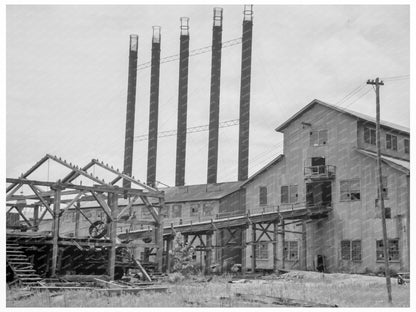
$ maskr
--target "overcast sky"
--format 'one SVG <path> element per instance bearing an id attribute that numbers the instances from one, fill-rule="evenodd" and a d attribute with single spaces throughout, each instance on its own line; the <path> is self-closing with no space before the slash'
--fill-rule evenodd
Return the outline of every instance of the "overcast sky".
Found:
<path id="1" fill-rule="evenodd" d="M 128 61 L 129 34 L 139 34 L 139 63 L 150 61 L 152 25 L 162 26 L 161 58 L 179 53 L 179 18 L 184 15 L 190 18 L 190 50 L 211 45 L 212 15 L 213 5 L 185 6 L 10 6 L 6 7 L 6 48 L 7 80 L 6 177 L 17 177 L 48 152 L 81 166 L 95 157 L 118 168 L 123 168 Z M 409 7 L 405 5 L 397 6 L 270 6 L 254 5 L 254 11 L 249 173 L 254 173 L 282 151 L 282 135 L 275 132 L 275 128 L 311 101 L 317 99 L 371 115 L 375 115 L 375 95 L 365 83 L 369 79 L 385 77 L 385 84 L 381 89 L 382 119 L 409 127 L 409 71 L 410 64 L 409 41 Z M 190 57 L 188 105 L 188 127 L 208 124 L 211 53 Z M 221 87 L 220 121 L 238 119 L 241 57 L 241 44 L 223 49 Z M 178 82 L 178 61 L 161 65 L 159 117 L 159 131 L 176 130 Z M 186 184 L 206 183 L 208 131 L 187 135 Z M 218 181 L 232 181 L 237 179 L 238 126 L 220 129 Z M 175 171 L 176 136 L 158 139 L 157 180 L 173 186 Z M 150 69 L 138 71 L 137 87 L 135 135 L 147 134 L 149 98 Z M 241 37 L 243 5 L 224 6 L 223 42 Z M 135 141 L 133 175 L 142 180 L 146 179 L 147 141 Z M 347 94 L 363 85 L 357 94 L 341 102 Z"/>

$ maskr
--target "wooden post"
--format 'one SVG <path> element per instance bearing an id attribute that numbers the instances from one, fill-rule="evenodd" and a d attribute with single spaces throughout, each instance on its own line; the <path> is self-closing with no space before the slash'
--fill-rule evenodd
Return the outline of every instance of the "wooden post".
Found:
<path id="1" fill-rule="evenodd" d="M 158 244 L 158 248 L 156 254 L 158 267 L 158 271 L 162 273 L 163 267 L 163 239 L 164 221 L 164 217 L 163 213 L 164 207 L 164 199 L 162 198 L 160 199 L 159 200 L 159 204 L 158 213 L 159 221 L 156 227 L 156 243 Z"/>
<path id="2" fill-rule="evenodd" d="M 172 248 L 171 244 L 172 245 L 173 240 L 170 235 L 166 241 L 166 272 L 169 273 L 170 273 L 171 264 L 171 260 L 170 251 Z"/>
<path id="3" fill-rule="evenodd" d="M 256 224 L 253 223 L 252 226 L 252 234 L 251 232 L 252 240 L 252 252 L 251 265 L 251 269 L 252 273 L 255 273 L 256 265 L 256 228 Z"/>
<path id="4" fill-rule="evenodd" d="M 274 272 L 277 272 L 278 266 L 277 268 L 278 260 L 278 254 L 277 256 L 278 250 L 278 225 L 275 221 L 273 225 L 274 226 L 273 237 L 274 242 L 273 243 L 273 268 Z"/>
<path id="5" fill-rule="evenodd" d="M 285 255 L 286 257 L 285 252 L 285 222 L 283 218 L 282 221 L 282 252 L 282 268 L 285 269 Z"/>
<path id="6" fill-rule="evenodd" d="M 57 188 L 53 190 L 55 191 L 54 198 L 53 217 L 52 236 L 52 262 L 51 275 L 52 277 L 56 277 L 57 269 L 58 247 L 59 229 L 59 219 L 61 196 L 61 188 Z"/>
<path id="7" fill-rule="evenodd" d="M 35 229 L 33 230 L 38 231 L 39 219 L 39 205 L 36 205 L 34 206 L 33 221 L 35 228 Z"/>
<path id="8" fill-rule="evenodd" d="M 241 247 L 242 253 L 241 258 L 242 256 L 241 265 L 241 273 L 244 274 L 245 274 L 247 269 L 246 260 L 247 253 L 246 242 L 247 238 L 246 236 L 247 228 L 245 225 L 241 230 Z"/>
<path id="9" fill-rule="evenodd" d="M 206 234 L 206 253 L 205 270 L 205 274 L 209 274 L 211 273 L 212 257 L 212 234 L 211 232 Z"/>
<path id="10" fill-rule="evenodd" d="M 111 215 L 112 219 L 110 222 L 110 238 L 111 246 L 109 252 L 108 274 L 111 280 L 114 280 L 115 269 L 116 255 L 116 241 L 117 235 L 116 237 L 117 226 L 118 204 L 118 195 L 114 193 L 108 193 L 108 203 L 111 210 Z"/>
<path id="11" fill-rule="evenodd" d="M 77 238 L 79 237 L 79 233 L 80 223 L 79 225 L 80 219 L 80 211 L 81 207 L 80 206 L 80 202 L 78 201 L 76 205 L 75 214 L 75 231 L 74 235 L 76 239 Z"/>
<path id="12" fill-rule="evenodd" d="M 303 270 L 307 270 L 307 250 L 306 231 L 306 220 L 302 220 L 302 259 L 301 266 Z"/>
<path id="13" fill-rule="evenodd" d="M 221 266 L 220 271 L 222 273 L 224 273 L 224 268 L 223 270 L 224 264 L 224 229 L 223 229 L 221 230 L 220 231 L 220 263 Z"/>

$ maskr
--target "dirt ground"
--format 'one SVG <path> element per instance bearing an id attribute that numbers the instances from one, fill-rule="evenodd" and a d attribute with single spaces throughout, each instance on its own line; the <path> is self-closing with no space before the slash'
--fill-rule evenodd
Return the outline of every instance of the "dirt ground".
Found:
<path id="1" fill-rule="evenodd" d="M 168 278 L 157 284 L 169 287 L 166 293 L 144 292 L 136 295 L 126 294 L 115 296 L 107 296 L 94 291 L 70 291 L 49 293 L 44 291 L 35 293 L 29 290 L 15 289 L 8 290 L 6 300 L 7 307 L 279 307 L 304 307 L 308 306 L 336 307 L 410 307 L 410 285 L 398 285 L 396 279 L 392 277 L 392 292 L 393 302 L 391 306 L 387 301 L 387 294 L 384 277 L 343 274 L 326 274 L 314 272 L 292 271 L 283 275 L 247 276 L 193 276 L 186 278 Z"/>

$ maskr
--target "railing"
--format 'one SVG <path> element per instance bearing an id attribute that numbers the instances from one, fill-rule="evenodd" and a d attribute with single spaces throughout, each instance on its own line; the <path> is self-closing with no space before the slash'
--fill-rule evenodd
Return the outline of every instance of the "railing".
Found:
<path id="1" fill-rule="evenodd" d="M 332 165 L 319 165 L 317 166 L 313 166 L 305 167 L 304 170 L 304 175 L 305 179 L 331 179 L 335 178 L 336 171 L 336 167 Z"/>
<path id="2" fill-rule="evenodd" d="M 332 203 L 330 202 L 313 203 L 303 202 L 298 202 L 296 203 L 291 203 L 271 206 L 263 206 L 257 207 L 253 209 L 249 209 L 248 208 L 247 213 L 252 215 L 262 213 L 280 212 L 295 211 L 305 209 L 307 209 L 311 211 L 316 210 L 328 208 L 328 209 L 332 208 Z"/>

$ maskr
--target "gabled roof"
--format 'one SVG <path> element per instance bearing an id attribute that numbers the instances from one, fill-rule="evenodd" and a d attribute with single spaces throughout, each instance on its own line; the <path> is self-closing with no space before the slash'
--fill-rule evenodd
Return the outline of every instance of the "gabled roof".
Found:
<path id="1" fill-rule="evenodd" d="M 165 192 L 165 203 L 182 202 L 195 201 L 214 200 L 218 200 L 238 190 L 245 181 L 237 181 L 233 182 L 229 182 L 210 184 L 192 185 L 162 188 L 158 189 Z"/>
<path id="2" fill-rule="evenodd" d="M 285 129 L 288 125 L 301 116 L 315 105 L 320 105 L 325 107 L 339 112 L 359 119 L 365 121 L 370 122 L 376 124 L 376 119 L 368 115 L 360 113 L 326 103 L 319 100 L 315 99 L 295 114 L 282 124 L 275 129 L 275 131 L 280 132 Z M 385 121 L 380 121 L 382 127 L 384 127 L 401 132 L 408 134 L 410 133 L 410 129 L 406 127 L 389 122 Z"/>
<path id="3" fill-rule="evenodd" d="M 383 162 L 393 168 L 402 172 L 406 174 L 410 174 L 410 161 L 402 160 L 391 157 L 385 155 L 381 155 L 382 162 Z M 377 158 L 377 154 L 373 152 L 361 149 L 356 149 L 356 151 L 366 156 L 376 160 Z"/>
<path id="4" fill-rule="evenodd" d="M 242 185 L 243 186 L 251 182 L 258 176 L 267 170 L 271 167 L 280 162 L 284 157 L 284 155 L 282 154 L 280 154 L 270 162 L 263 167 L 246 180 Z"/>

